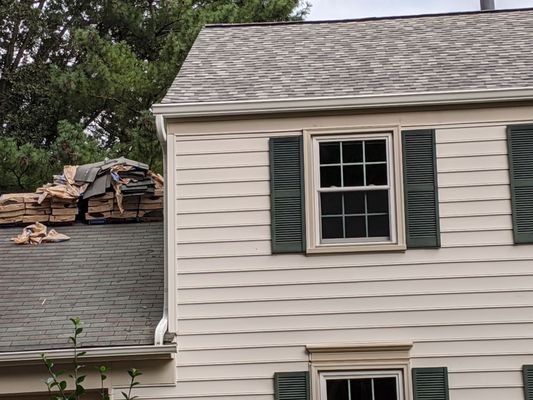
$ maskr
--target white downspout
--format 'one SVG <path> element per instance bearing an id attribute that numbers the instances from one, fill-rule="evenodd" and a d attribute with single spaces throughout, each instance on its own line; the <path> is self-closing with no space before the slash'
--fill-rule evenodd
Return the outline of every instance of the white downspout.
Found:
<path id="1" fill-rule="evenodd" d="M 164 296 L 163 315 L 155 330 L 154 339 L 154 343 L 156 346 L 160 346 L 164 344 L 164 337 L 168 327 L 168 296 L 169 292 L 168 283 L 168 261 L 168 232 L 169 228 L 168 207 L 168 188 L 170 183 L 167 172 L 167 137 L 164 118 L 162 115 L 156 115 L 155 119 L 157 136 L 162 147 L 163 155 L 163 173 L 165 181 L 164 188 L 164 271 Z"/>

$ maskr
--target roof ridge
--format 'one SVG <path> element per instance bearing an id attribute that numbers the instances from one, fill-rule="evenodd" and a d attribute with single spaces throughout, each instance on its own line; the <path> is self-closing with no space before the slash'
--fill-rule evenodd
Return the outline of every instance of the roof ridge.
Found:
<path id="1" fill-rule="evenodd" d="M 430 18 L 447 16 L 478 15 L 509 13 L 514 13 L 528 11 L 533 11 L 533 7 L 523 7 L 525 8 L 486 10 L 462 11 L 443 13 L 432 13 L 409 15 L 388 16 L 376 17 L 366 17 L 349 19 L 331 20 L 314 20 L 292 21 L 249 22 L 247 23 L 222 23 L 206 24 L 203 28 L 225 28 L 242 27 L 282 25 L 300 25 L 323 24 L 351 23 L 356 22 L 364 22 L 388 20 L 407 19 Z"/>

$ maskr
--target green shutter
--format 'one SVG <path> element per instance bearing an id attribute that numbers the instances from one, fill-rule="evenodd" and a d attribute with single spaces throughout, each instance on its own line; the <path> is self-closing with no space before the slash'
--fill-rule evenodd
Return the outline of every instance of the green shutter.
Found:
<path id="1" fill-rule="evenodd" d="M 277 137 L 270 139 L 270 164 L 271 186 L 271 215 L 272 253 L 292 253 L 305 251 L 305 233 L 303 165 L 302 137 Z"/>
<path id="2" fill-rule="evenodd" d="M 412 370 L 413 380 L 413 386 L 414 400 L 449 400 L 448 379 L 448 375 L 447 368 L 444 367 L 440 368 L 415 368 Z"/>
<path id="3" fill-rule="evenodd" d="M 274 380 L 275 400 L 307 400 L 310 398 L 309 391 L 309 375 L 307 371 L 303 372 L 287 372 L 275 373 Z"/>
<path id="4" fill-rule="evenodd" d="M 533 365 L 524 365 L 523 368 L 523 378 L 524 388 L 525 400 L 533 400 Z"/>
<path id="5" fill-rule="evenodd" d="M 517 125 L 507 127 L 509 163 L 511 190 L 513 222 L 514 238 L 515 243 L 533 243 L 533 125 Z"/>
<path id="6" fill-rule="evenodd" d="M 405 202 L 407 248 L 432 248 L 440 246 L 440 236 L 436 155 L 435 134 L 434 130 L 419 130 L 415 131 L 406 131 L 402 133 Z"/>

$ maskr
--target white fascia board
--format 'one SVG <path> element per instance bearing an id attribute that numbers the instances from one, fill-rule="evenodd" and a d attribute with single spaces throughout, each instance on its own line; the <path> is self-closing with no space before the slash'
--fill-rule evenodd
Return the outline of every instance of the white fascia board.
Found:
<path id="1" fill-rule="evenodd" d="M 87 352 L 80 359 L 86 361 L 108 359 L 170 359 L 177 351 L 176 343 L 156 346 L 152 345 L 134 346 L 99 347 L 89 348 L 79 348 L 77 352 Z M 60 360 L 69 360 L 73 359 L 73 349 L 40 350 L 13 352 L 6 352 L 0 353 L 0 365 L 5 364 L 14 364 L 41 361 L 41 355 L 44 354 L 50 359 L 56 362 Z"/>
<path id="2" fill-rule="evenodd" d="M 504 89 L 491 89 L 460 91 L 413 93 L 386 95 L 369 95 L 342 97 L 331 97 L 259 100 L 225 102 L 169 103 L 154 104 L 152 108 L 153 115 L 161 115 L 167 118 L 180 118 L 278 113 L 361 109 L 395 107 L 442 105 L 467 104 L 533 100 L 533 87 Z"/>

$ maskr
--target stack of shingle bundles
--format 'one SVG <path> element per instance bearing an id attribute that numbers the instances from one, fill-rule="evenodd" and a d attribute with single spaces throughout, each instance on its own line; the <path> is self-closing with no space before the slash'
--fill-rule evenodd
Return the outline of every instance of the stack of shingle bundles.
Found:
<path id="1" fill-rule="evenodd" d="M 87 211 L 84 218 L 88 221 L 104 219 L 110 217 L 113 210 L 114 194 L 113 192 L 106 192 L 104 194 L 92 197 L 88 200 L 87 205 Z"/>
<path id="2" fill-rule="evenodd" d="M 163 218 L 163 210 L 164 204 L 163 189 L 159 188 L 154 190 L 154 194 L 149 196 L 149 194 L 141 196 L 139 206 L 139 210 L 138 215 L 142 221 L 148 222 L 155 221 L 161 221 Z"/>
<path id="3" fill-rule="evenodd" d="M 137 219 L 139 212 L 141 199 L 145 196 L 155 196 L 158 183 L 154 176 L 161 178 L 149 171 L 148 165 L 121 157 L 113 160 L 79 166 L 76 173 L 75 180 L 77 184 L 88 184 L 82 198 L 87 204 L 86 220 L 95 223 L 108 221 L 127 221 Z M 162 207 L 162 201 L 161 206 L 155 207 L 151 205 L 150 211 Z"/>
<path id="4" fill-rule="evenodd" d="M 45 200 L 40 205 L 38 202 L 39 195 L 34 193 L 15 193 L 13 194 L 5 194 L 0 197 L 0 225 L 9 224 L 43 222 L 47 222 L 49 219 L 49 215 L 51 212 L 51 205 L 49 200 Z"/>
<path id="5" fill-rule="evenodd" d="M 105 194 L 93 197 L 88 200 L 88 205 L 85 217 L 86 221 L 90 221 L 107 220 L 117 222 L 131 220 L 137 218 L 139 203 L 139 196 L 125 197 L 122 201 L 123 213 L 119 208 L 116 197 L 114 192 L 106 192 Z"/>
<path id="6" fill-rule="evenodd" d="M 77 199 L 67 199 L 55 197 L 52 197 L 51 204 L 51 213 L 49 221 L 55 223 L 67 223 L 74 222 L 78 213 L 78 204 Z"/>
<path id="7" fill-rule="evenodd" d="M 25 206 L 23 194 L 6 194 L 1 196 L 0 197 L 0 224 L 13 224 L 22 222 L 22 217 L 24 216 Z"/>
<path id="8" fill-rule="evenodd" d="M 120 189 L 126 195 L 139 195 L 150 190 L 149 187 L 154 185 L 148 174 L 148 165 L 121 157 L 119 158 L 96 163 L 83 165 L 78 167 L 74 178 L 77 184 L 88 184 L 83 196 L 84 199 L 89 199 L 95 196 L 101 195 L 108 191 Z"/>
<path id="9" fill-rule="evenodd" d="M 137 196 L 148 194 L 153 194 L 155 185 L 148 173 L 148 166 L 145 165 L 146 168 L 140 169 L 139 168 L 127 170 L 118 170 L 117 173 L 121 181 L 126 182 L 120 186 L 120 190 L 124 197 Z"/>
<path id="10" fill-rule="evenodd" d="M 24 197 L 25 212 L 21 222 L 25 223 L 48 222 L 51 216 L 51 200 L 48 198 L 44 199 L 40 204 L 39 201 L 39 194 L 33 193 L 27 193 Z"/>
<path id="11" fill-rule="evenodd" d="M 163 177 L 150 171 L 149 173 L 154 183 L 154 190 L 153 194 L 146 194 L 141 197 L 139 207 L 139 219 L 144 222 L 159 221 L 163 220 L 164 196 L 164 181 Z"/>
<path id="12" fill-rule="evenodd" d="M 49 222 L 55 224 L 71 223 L 75 221 L 78 213 L 78 200 L 81 194 L 86 188 L 82 185 L 76 185 L 74 178 L 77 167 L 68 165 L 63 167 L 63 173 L 60 175 L 54 175 L 53 183 L 49 183 L 37 189 L 38 199 L 38 203 L 45 201 L 50 201 L 51 210 L 51 214 L 49 218 Z"/>
<path id="13" fill-rule="evenodd" d="M 127 196 L 122 198 L 122 210 L 120 209 L 116 196 L 113 203 L 113 210 L 111 213 L 110 219 L 114 221 L 130 221 L 137 218 L 138 216 L 139 200 L 139 196 Z"/>

